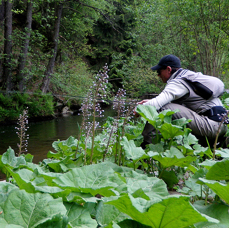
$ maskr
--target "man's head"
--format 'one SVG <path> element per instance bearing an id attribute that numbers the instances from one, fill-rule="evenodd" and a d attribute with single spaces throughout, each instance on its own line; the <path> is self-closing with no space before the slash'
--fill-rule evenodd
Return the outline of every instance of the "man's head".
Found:
<path id="1" fill-rule="evenodd" d="M 162 57 L 157 65 L 151 68 L 153 70 L 157 70 L 158 75 L 162 80 L 165 84 L 173 72 L 174 74 L 174 69 L 178 69 L 182 67 L 181 66 L 180 59 L 177 57 L 173 55 L 167 55 L 163 57 Z"/>

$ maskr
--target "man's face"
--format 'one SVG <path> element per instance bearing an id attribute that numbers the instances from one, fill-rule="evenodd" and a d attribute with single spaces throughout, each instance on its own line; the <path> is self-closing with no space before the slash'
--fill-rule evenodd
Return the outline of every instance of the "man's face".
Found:
<path id="1" fill-rule="evenodd" d="M 170 77 L 171 76 L 171 72 L 172 70 L 170 66 L 166 66 L 168 67 L 165 69 L 163 69 L 157 70 L 157 73 L 158 75 L 164 83 L 166 83 Z"/>

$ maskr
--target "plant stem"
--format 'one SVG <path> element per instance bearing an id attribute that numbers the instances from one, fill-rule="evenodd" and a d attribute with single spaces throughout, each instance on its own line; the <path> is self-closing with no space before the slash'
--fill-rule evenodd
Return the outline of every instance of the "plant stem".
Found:
<path id="1" fill-rule="evenodd" d="M 106 156 L 108 152 L 109 146 L 111 139 L 112 133 L 113 135 L 113 131 L 115 127 L 114 124 L 109 135 L 109 138 L 107 144 L 106 150 L 103 156 L 103 163 L 104 161 Z"/>
<path id="2" fill-rule="evenodd" d="M 92 133 L 92 140 L 91 153 L 90 164 L 92 164 L 93 158 L 94 143 L 95 133 L 95 119 L 96 111 L 95 107 L 96 105 L 96 101 L 94 101 L 93 108 L 93 118 Z"/>
<path id="3" fill-rule="evenodd" d="M 215 156 L 216 148 L 218 140 L 218 139 L 220 132 L 221 127 L 227 117 L 227 115 L 225 115 L 222 119 L 218 128 L 216 136 L 213 147 L 213 160 L 215 160 Z"/>

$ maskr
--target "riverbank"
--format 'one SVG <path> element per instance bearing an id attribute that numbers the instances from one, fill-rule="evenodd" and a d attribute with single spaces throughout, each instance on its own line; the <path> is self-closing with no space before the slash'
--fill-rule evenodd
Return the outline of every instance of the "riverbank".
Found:
<path id="1" fill-rule="evenodd" d="M 47 121 L 52 120 L 61 116 L 69 114 L 76 115 L 78 114 L 80 109 L 80 105 L 76 104 L 70 104 L 68 107 L 63 100 L 63 102 L 59 101 L 53 101 L 49 103 L 51 104 L 46 105 L 47 109 L 47 112 L 44 107 L 45 106 L 45 102 L 39 104 L 35 103 L 35 105 L 31 105 L 29 102 L 25 102 L 25 104 L 18 105 L 7 107 L 5 108 L 4 112 L 0 112 L 0 126 L 14 125 L 17 124 L 18 119 L 20 114 L 22 114 L 22 113 L 25 108 L 25 106 L 28 107 L 28 121 L 30 122 L 34 122 Z M 1 103 L 1 98 L 0 100 L 0 105 Z M 30 105 L 26 105 L 29 103 Z"/>

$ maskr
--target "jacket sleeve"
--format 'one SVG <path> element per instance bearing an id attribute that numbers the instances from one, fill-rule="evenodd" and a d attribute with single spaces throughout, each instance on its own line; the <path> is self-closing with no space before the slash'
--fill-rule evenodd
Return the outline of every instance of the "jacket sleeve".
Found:
<path id="1" fill-rule="evenodd" d="M 162 92 L 156 97 L 144 103 L 144 105 L 148 105 L 155 106 L 155 107 L 158 111 L 160 108 L 174 100 L 178 99 L 189 93 L 189 90 L 183 84 L 179 82 L 175 82 L 175 80 L 174 80 L 169 83 L 168 83 Z"/>

